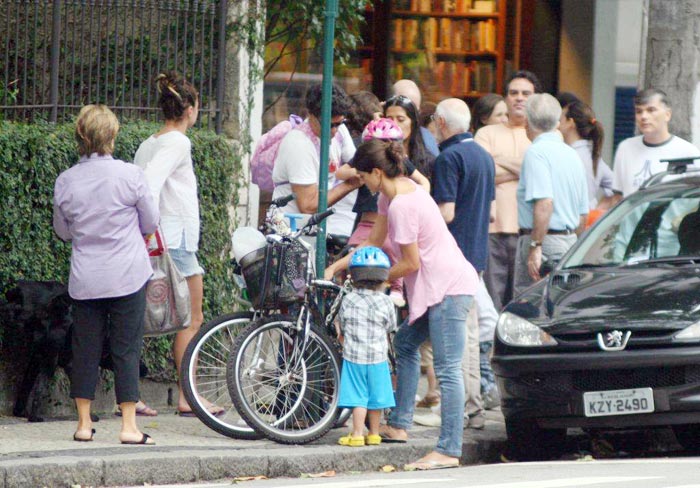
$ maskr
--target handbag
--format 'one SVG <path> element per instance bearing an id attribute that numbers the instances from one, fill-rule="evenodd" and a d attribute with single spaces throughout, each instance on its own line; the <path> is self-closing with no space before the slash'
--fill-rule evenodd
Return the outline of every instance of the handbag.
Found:
<path id="1" fill-rule="evenodd" d="M 191 304 L 189 290 L 187 282 L 175 265 L 162 239 L 160 232 L 156 230 L 155 239 L 157 246 L 149 251 L 149 257 L 153 271 L 153 273 L 146 286 L 146 305 L 144 325 L 144 336 L 149 337 L 176 333 L 187 328 L 191 322 Z"/>

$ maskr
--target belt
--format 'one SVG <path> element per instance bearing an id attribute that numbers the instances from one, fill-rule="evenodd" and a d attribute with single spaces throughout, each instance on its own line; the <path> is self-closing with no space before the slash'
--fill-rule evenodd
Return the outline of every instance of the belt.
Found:
<path id="1" fill-rule="evenodd" d="M 575 233 L 575 230 L 566 229 L 560 230 L 550 229 L 547 231 L 547 235 L 570 235 Z M 521 236 L 525 235 L 529 235 L 532 233 L 532 229 L 520 228 L 518 234 Z"/>

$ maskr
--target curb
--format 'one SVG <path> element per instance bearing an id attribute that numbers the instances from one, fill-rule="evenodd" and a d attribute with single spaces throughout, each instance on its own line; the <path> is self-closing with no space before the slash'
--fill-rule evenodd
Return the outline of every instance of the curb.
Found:
<path id="1" fill-rule="evenodd" d="M 243 476 L 264 475 L 269 478 L 298 477 L 305 473 L 314 473 L 332 470 L 339 472 L 365 472 L 376 471 L 386 464 L 399 468 L 434 449 L 435 439 L 417 439 L 405 444 L 396 444 L 358 449 L 325 446 L 321 445 L 288 447 L 215 449 L 191 448 L 172 448 L 144 447 L 126 454 L 109 449 L 75 452 L 57 452 L 55 456 L 29 459 L 7 459 L 0 461 L 0 488 L 17 488 L 31 486 L 55 487 L 88 486 L 106 486 L 185 483 Z M 464 441 L 461 464 L 495 463 L 505 442 L 504 436 L 474 432 Z"/>

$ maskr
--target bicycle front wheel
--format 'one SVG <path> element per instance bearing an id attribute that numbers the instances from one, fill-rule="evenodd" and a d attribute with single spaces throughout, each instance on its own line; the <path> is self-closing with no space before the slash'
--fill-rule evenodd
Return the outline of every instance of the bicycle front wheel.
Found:
<path id="1" fill-rule="evenodd" d="M 238 336 L 234 345 L 234 352 L 229 359 L 227 379 L 229 390 L 235 406 L 247 424 L 266 437 L 277 442 L 288 444 L 301 444 L 310 442 L 324 435 L 337 420 L 340 376 L 340 358 L 332 342 L 320 328 L 312 326 L 307 337 L 307 345 L 301 356 L 301 334 L 295 330 L 296 318 L 289 316 L 274 316 L 254 322 Z"/>
<path id="2" fill-rule="evenodd" d="M 183 357 L 180 380 L 188 403 L 197 417 L 206 425 L 215 431 L 228 437 L 251 440 L 260 438 L 259 434 L 249 427 L 239 415 L 229 395 L 226 381 L 227 363 L 232 350 L 233 342 L 240 332 L 252 322 L 254 316 L 252 312 L 241 312 L 220 316 L 204 324 L 190 342 Z"/>

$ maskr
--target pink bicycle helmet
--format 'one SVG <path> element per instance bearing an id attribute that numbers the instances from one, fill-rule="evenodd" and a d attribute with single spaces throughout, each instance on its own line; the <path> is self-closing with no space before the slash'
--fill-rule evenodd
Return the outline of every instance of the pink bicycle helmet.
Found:
<path id="1" fill-rule="evenodd" d="M 381 118 L 379 119 L 370 121 L 365 127 L 362 134 L 362 141 L 365 142 L 372 139 L 393 140 L 403 140 L 403 133 L 400 127 L 392 120 L 388 118 Z"/>

